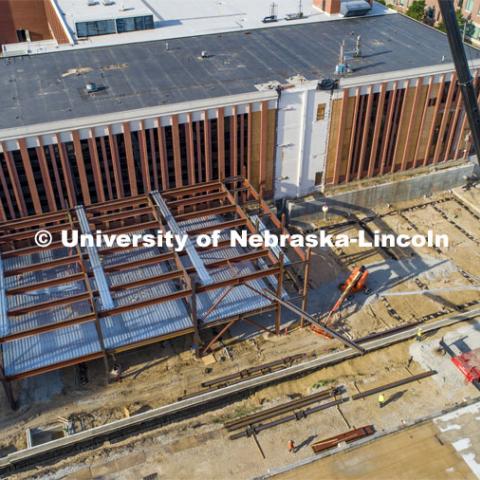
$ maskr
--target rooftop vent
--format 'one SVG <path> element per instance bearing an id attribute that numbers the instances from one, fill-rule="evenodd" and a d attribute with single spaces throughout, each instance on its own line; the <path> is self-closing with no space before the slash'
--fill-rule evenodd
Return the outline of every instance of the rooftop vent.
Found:
<path id="1" fill-rule="evenodd" d="M 86 87 L 86 92 L 90 94 L 93 93 L 98 92 L 100 89 L 96 83 L 90 82 L 92 83 L 87 83 L 85 89 Z"/>
<path id="2" fill-rule="evenodd" d="M 115 4 L 115 1 L 113 0 L 102 0 L 103 5 L 107 6 Z"/>
<path id="3" fill-rule="evenodd" d="M 354 1 L 341 2 L 340 12 L 344 17 L 348 17 L 361 16 L 366 15 L 372 8 L 370 4 L 365 0 L 352 0 Z"/>
<path id="4" fill-rule="evenodd" d="M 98 0 L 87 0 L 87 6 L 94 6 L 98 4 L 99 3 Z"/>

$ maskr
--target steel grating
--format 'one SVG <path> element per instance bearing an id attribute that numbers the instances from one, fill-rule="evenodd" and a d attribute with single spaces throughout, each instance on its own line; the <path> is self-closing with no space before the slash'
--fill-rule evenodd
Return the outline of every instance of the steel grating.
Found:
<path id="1" fill-rule="evenodd" d="M 12 376 L 82 357 L 86 355 L 97 353 L 101 351 L 100 345 L 94 323 L 89 322 L 60 329 L 7 342 L 3 344 L 4 366 L 6 376 Z"/>

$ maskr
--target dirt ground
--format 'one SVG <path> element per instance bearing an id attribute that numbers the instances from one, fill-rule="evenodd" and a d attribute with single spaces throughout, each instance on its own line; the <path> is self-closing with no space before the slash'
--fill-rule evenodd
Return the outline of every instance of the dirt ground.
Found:
<path id="1" fill-rule="evenodd" d="M 455 398 L 446 398 L 443 387 L 430 378 L 387 393 L 395 398 L 384 411 L 379 411 L 374 397 L 352 402 L 264 432 L 258 438 L 267 459 L 263 458 L 252 439 L 229 440 L 222 424 L 225 420 L 238 417 L 312 392 L 323 386 L 344 385 L 350 394 L 384 384 L 425 370 L 411 357 L 408 342 L 286 382 L 259 390 L 249 397 L 228 406 L 123 442 L 79 455 L 51 467 L 38 465 L 35 476 L 61 479 L 69 473 L 74 478 L 89 478 L 101 475 L 107 478 L 117 478 L 121 470 L 123 478 L 138 478 L 156 472 L 159 478 L 251 478 L 293 461 L 286 449 L 286 442 L 292 437 L 300 447 L 294 460 L 311 455 L 310 443 L 365 424 L 374 424 L 377 429 L 390 429 L 417 418 L 440 411 L 455 403 Z M 476 283 L 479 266 L 480 223 L 473 210 L 460 204 L 451 192 L 419 201 L 380 207 L 374 212 L 354 212 L 359 219 L 376 214 L 367 224 L 371 229 L 386 232 L 426 234 L 428 228 L 449 235 L 450 247 L 439 249 L 425 247 L 402 250 L 362 249 L 351 247 L 333 251 L 326 249 L 313 252 L 311 287 L 308 312 L 326 312 L 339 296 L 338 284 L 345 279 L 353 265 L 366 264 L 370 273 L 368 281 L 369 292 L 354 295 L 334 319 L 335 327 L 355 339 L 407 323 L 450 314 L 463 308 L 470 309 L 480 302 L 480 291 L 472 290 L 417 295 L 410 293 L 428 289 L 444 289 L 451 285 L 470 287 Z M 179 396 L 199 390 L 202 381 L 297 353 L 320 355 L 342 345 L 313 334 L 309 329 L 289 328 L 288 333 L 278 337 L 268 334 L 250 335 L 251 327 L 238 325 L 224 342 L 215 353 L 216 362 L 207 366 L 190 351 L 191 339 L 186 337 L 119 354 L 118 360 L 125 369 L 123 381 L 105 386 L 102 362 L 93 362 L 88 365 L 88 384 L 80 385 L 75 367 L 22 381 L 14 385 L 21 404 L 17 412 L 10 411 L 4 398 L 0 398 L 0 455 L 27 447 L 25 430 L 58 422 L 59 417 L 72 419 L 78 431 L 176 401 Z M 458 391 L 458 399 L 473 398 L 479 393 L 472 387 L 464 384 Z M 469 202 L 479 204 L 480 191 L 468 192 Z M 326 225 L 322 220 L 307 218 L 314 229 Z M 341 216 L 331 217 L 325 222 L 329 225 L 344 221 Z M 260 321 L 273 324 L 273 314 L 265 314 Z M 335 230 L 355 235 L 356 227 Z M 23 472 L 17 478 L 32 478 L 32 472 Z M 293 318 L 285 311 L 284 323 Z M 445 331 L 437 333 L 434 339 L 440 340 Z"/>
<path id="2" fill-rule="evenodd" d="M 348 452 L 336 454 L 286 473 L 274 476 L 275 480 L 298 480 L 302 479 L 317 480 L 343 480 L 347 478 L 354 478 L 359 480 L 377 478 L 387 479 L 410 480 L 414 478 L 425 480 L 450 480 L 454 479 L 475 480 L 476 476 L 472 473 L 464 461 L 459 457 L 451 444 L 441 442 L 438 437 L 440 432 L 433 423 L 429 423 L 395 434 L 390 435 L 367 445 Z"/>

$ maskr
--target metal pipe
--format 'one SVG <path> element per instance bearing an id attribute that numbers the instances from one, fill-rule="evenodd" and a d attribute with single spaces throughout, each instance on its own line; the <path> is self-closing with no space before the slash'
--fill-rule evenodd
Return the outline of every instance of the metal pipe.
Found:
<path id="1" fill-rule="evenodd" d="M 438 2 L 444 23 L 457 74 L 459 84 L 463 97 L 465 109 L 469 122 L 473 142 L 477 158 L 476 162 L 479 166 L 480 156 L 480 115 L 472 78 L 469 68 L 455 12 L 453 1 L 441 0 Z"/>

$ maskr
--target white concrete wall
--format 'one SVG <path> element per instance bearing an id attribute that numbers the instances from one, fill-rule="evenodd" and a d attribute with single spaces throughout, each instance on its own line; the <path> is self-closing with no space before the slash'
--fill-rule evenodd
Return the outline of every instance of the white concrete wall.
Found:
<path id="1" fill-rule="evenodd" d="M 290 198 L 305 195 L 320 187 L 315 187 L 315 177 L 317 172 L 323 172 L 325 167 L 328 130 L 331 107 L 331 93 L 327 91 L 317 91 L 318 82 L 303 82 L 294 87 L 282 91 L 278 106 L 277 143 L 275 166 L 275 198 Z M 325 103 L 325 116 L 323 120 L 316 121 L 317 105 Z"/>

